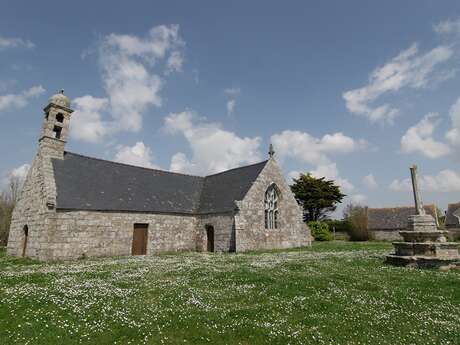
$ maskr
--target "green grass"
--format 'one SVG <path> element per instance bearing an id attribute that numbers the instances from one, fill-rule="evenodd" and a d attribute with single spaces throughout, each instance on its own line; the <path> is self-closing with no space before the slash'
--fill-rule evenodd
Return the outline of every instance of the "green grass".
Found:
<path id="1" fill-rule="evenodd" d="M 287 344 L 460 344 L 460 271 L 419 270 L 393 267 L 383 264 L 383 255 L 391 250 L 389 244 L 375 242 L 365 243 L 332 242 L 315 244 L 312 248 L 283 251 L 255 252 L 243 254 L 214 254 L 182 253 L 140 258 L 117 258 L 84 260 L 68 263 L 44 263 L 7 257 L 0 249 L 0 344 Z"/>

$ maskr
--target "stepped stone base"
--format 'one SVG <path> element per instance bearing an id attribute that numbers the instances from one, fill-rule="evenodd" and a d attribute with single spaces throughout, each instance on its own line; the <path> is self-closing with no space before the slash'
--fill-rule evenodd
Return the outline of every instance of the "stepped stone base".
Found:
<path id="1" fill-rule="evenodd" d="M 413 256 L 440 257 L 458 257 L 458 244 L 450 242 L 451 243 L 445 242 L 441 243 L 437 242 L 394 242 L 393 245 L 395 249 L 395 255 L 400 256 Z"/>
<path id="2" fill-rule="evenodd" d="M 394 242 L 393 245 L 395 249 L 395 253 L 386 256 L 387 263 L 399 266 L 410 266 L 422 268 L 431 268 L 451 266 L 460 266 L 460 256 L 458 250 L 458 244 L 453 242 L 447 242 L 446 237 L 448 231 L 441 231 L 437 230 L 436 222 L 431 215 L 415 215 L 408 218 L 408 231 L 400 231 L 400 235 L 404 238 L 404 242 Z"/>
<path id="3" fill-rule="evenodd" d="M 415 256 L 408 256 L 386 255 L 386 262 L 393 265 L 398 266 L 406 266 L 420 268 L 438 268 L 442 267 L 455 266 L 460 267 L 460 257 L 455 258 L 443 257 L 437 257 Z"/>

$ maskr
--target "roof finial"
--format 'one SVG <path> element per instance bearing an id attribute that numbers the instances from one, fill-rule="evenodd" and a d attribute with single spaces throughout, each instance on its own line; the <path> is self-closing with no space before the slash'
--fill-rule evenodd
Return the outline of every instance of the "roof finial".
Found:
<path id="1" fill-rule="evenodd" d="M 270 142 L 269 149 L 269 153 L 268 151 L 269 157 L 270 159 L 274 157 L 275 153 L 274 149 L 272 144 Z"/>
<path id="2" fill-rule="evenodd" d="M 64 89 L 60 89 L 59 92 L 60 94 L 64 94 Z"/>

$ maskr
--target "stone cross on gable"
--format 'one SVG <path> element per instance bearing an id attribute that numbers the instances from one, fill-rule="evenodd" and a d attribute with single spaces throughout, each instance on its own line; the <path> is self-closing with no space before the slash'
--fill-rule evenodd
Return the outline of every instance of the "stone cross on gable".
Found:
<path id="1" fill-rule="evenodd" d="M 268 152 L 270 160 L 272 158 L 274 158 L 275 152 L 272 144 L 270 142 L 269 148 L 269 152 Z"/>
<path id="2" fill-rule="evenodd" d="M 416 214 L 419 215 L 424 215 L 426 214 L 423 206 L 421 198 L 419 188 L 418 190 L 417 171 L 417 165 L 412 165 L 414 166 L 410 167 L 412 183 L 414 197 Z"/>

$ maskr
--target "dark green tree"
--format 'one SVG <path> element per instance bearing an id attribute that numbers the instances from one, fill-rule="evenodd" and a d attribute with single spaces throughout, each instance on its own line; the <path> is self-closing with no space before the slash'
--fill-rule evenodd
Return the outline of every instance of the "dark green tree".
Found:
<path id="1" fill-rule="evenodd" d="M 293 185 L 291 185 L 291 189 L 297 201 L 304 209 L 304 221 L 316 221 L 325 219 L 328 213 L 335 211 L 338 203 L 340 203 L 346 195 L 341 192 L 339 186 L 337 186 L 333 180 L 326 180 L 324 177 L 320 178 L 315 178 L 309 173 L 305 174 L 301 174 L 298 179 L 293 179 Z"/>

